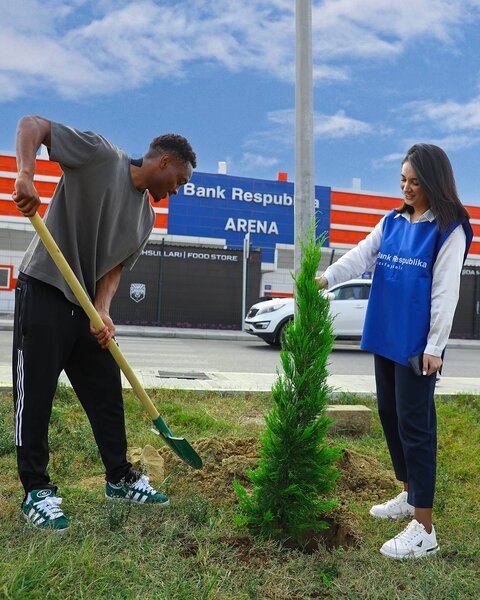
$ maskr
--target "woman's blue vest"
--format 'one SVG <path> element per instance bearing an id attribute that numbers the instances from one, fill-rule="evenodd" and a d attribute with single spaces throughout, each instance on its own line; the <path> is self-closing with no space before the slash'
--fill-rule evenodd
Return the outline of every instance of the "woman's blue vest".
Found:
<path id="1" fill-rule="evenodd" d="M 362 349 L 382 356 L 409 367 L 408 358 L 424 351 L 427 344 L 430 321 L 432 273 L 434 263 L 443 244 L 459 223 L 455 223 L 446 232 L 440 232 L 435 221 L 418 222 L 413 224 L 393 210 L 384 219 L 382 239 L 377 259 L 364 327 L 361 345 Z M 464 221 L 463 226 L 466 236 L 465 261 L 473 236 L 472 229 L 468 221 Z"/>

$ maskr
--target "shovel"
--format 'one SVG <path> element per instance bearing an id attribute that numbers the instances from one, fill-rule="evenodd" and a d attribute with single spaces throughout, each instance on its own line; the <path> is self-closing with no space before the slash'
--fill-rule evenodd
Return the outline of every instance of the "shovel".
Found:
<path id="1" fill-rule="evenodd" d="M 131 385 L 135 393 L 148 413 L 163 440 L 179 457 L 193 468 L 200 469 L 203 465 L 202 460 L 185 438 L 179 438 L 174 436 L 148 396 L 134 372 L 126 360 L 115 341 L 111 340 L 108 345 L 108 349 Z M 37 212 L 33 217 L 29 217 L 31 223 L 80 304 L 92 323 L 97 328 L 104 328 L 104 323 L 70 267 L 40 216 Z"/>

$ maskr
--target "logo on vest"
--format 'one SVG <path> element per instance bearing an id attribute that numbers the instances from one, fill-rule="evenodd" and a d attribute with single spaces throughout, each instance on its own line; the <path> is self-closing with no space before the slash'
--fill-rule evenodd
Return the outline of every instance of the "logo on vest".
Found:
<path id="1" fill-rule="evenodd" d="M 404 266 L 413 267 L 419 267 L 425 269 L 428 267 L 428 263 L 418 258 L 408 257 L 404 257 L 378 252 L 377 266 L 380 266 L 393 269 L 397 269 L 401 270 Z"/>
<path id="2" fill-rule="evenodd" d="M 130 298 L 137 303 L 141 301 L 145 298 L 146 294 L 146 285 L 143 283 L 132 283 L 130 286 Z"/>

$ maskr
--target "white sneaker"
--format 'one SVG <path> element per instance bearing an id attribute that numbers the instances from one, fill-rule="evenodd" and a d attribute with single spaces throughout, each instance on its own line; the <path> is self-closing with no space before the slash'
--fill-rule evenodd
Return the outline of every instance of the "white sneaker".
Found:
<path id="1" fill-rule="evenodd" d="M 433 526 L 430 534 L 427 533 L 424 526 L 414 519 L 413 519 L 405 529 L 399 534 L 384 544 L 380 550 L 381 554 L 394 559 L 410 559 L 419 558 L 435 554 L 439 549 L 436 538 L 435 530 Z"/>
<path id="2" fill-rule="evenodd" d="M 413 517 L 414 513 L 414 507 L 407 502 L 408 494 L 405 490 L 395 498 L 381 504 L 375 505 L 370 509 L 369 514 L 375 518 L 388 519 L 394 519 L 394 520 Z"/>

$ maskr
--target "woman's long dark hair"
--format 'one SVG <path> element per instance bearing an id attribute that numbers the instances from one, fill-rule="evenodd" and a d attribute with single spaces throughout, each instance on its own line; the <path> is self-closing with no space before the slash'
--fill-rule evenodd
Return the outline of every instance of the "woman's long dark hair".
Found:
<path id="1" fill-rule="evenodd" d="M 444 231 L 456 222 L 461 223 L 470 218 L 469 214 L 459 199 L 457 191 L 452 167 L 447 155 L 440 147 L 430 144 L 414 144 L 408 151 L 402 163 L 409 162 L 413 168 L 420 184 L 430 203 L 430 208 L 434 214 L 440 231 Z M 413 212 L 413 208 L 404 202 L 402 207 L 396 209 L 398 213 Z"/>

